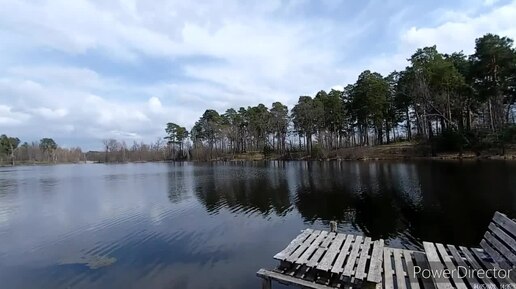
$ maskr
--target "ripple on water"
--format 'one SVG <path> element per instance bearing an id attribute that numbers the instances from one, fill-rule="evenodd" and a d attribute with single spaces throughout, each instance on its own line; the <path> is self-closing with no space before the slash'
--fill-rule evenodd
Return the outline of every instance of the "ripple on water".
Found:
<path id="1" fill-rule="evenodd" d="M 184 288 L 227 288 L 230 279 L 233 284 L 256 284 L 255 269 L 275 262 L 271 257 L 305 226 L 326 230 L 329 220 L 337 220 L 339 231 L 387 238 L 388 243 L 401 247 L 418 248 L 422 239 L 461 244 L 477 243 L 482 230 L 467 224 L 487 222 L 495 209 L 516 216 L 514 185 L 507 179 L 516 173 L 515 165 L 468 164 L 365 162 L 301 162 L 277 163 L 257 162 L 233 164 L 147 164 L 108 166 L 101 165 L 39 168 L 19 173 L 15 167 L 0 175 L 0 276 L 6 288 L 59 288 L 105 288 L 152 287 L 158 284 L 180 285 Z M 445 226 L 452 217 L 458 225 L 451 228 Z"/>

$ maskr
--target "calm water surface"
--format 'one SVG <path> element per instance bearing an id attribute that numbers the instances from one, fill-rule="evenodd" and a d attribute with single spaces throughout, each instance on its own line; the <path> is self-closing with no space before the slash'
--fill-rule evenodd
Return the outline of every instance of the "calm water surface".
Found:
<path id="1" fill-rule="evenodd" d="M 272 267 L 276 262 L 271 258 L 305 227 L 327 228 L 329 220 L 339 220 L 339 231 L 386 239 L 392 247 L 420 249 L 422 240 L 427 240 L 468 245 L 477 245 L 494 211 L 499 210 L 516 217 L 516 162 L 428 162 L 287 162 L 208 164 L 175 163 L 110 165 L 94 164 L 0 168 L 0 288 L 259 288 L 260 284 L 254 273 L 261 267 Z"/>

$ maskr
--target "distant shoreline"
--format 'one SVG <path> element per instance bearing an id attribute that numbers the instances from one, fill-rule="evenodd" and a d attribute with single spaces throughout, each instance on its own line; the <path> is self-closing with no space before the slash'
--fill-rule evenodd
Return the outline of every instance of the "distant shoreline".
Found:
<path id="1" fill-rule="evenodd" d="M 431 156 L 428 147 L 412 144 L 400 144 L 384 145 L 369 147 L 353 147 L 340 149 L 328 152 L 326 156 L 317 158 L 309 156 L 302 152 L 291 152 L 287 154 L 271 154 L 267 155 L 262 152 L 253 152 L 234 154 L 228 154 L 205 160 L 172 160 L 150 161 L 103 162 L 91 161 L 69 162 L 59 162 L 55 163 L 47 162 L 25 162 L 17 163 L 13 166 L 43 166 L 63 164 L 118 164 L 141 163 L 193 162 L 216 162 L 221 161 L 230 162 L 253 161 L 340 161 L 401 161 L 424 160 L 493 160 L 516 161 L 516 148 L 512 147 L 508 148 L 505 154 L 501 155 L 491 151 L 476 152 L 470 151 L 464 151 L 462 155 L 457 152 L 447 152 L 437 153 L 436 156 Z M 12 167 L 12 165 L 6 164 L 2 164 L 0 167 Z"/>
<path id="2" fill-rule="evenodd" d="M 368 147 L 355 147 L 343 148 L 322 153 L 323 155 L 318 157 L 314 157 L 302 152 L 282 154 L 272 154 L 266 155 L 261 152 L 254 152 L 235 154 L 229 154 L 211 159 L 211 161 L 223 160 L 221 161 L 270 160 L 346 160 L 350 161 L 403 160 L 459 160 L 470 159 L 511 160 L 516 160 L 516 147 L 509 147 L 505 150 L 505 154 L 501 155 L 497 150 L 487 150 L 476 152 L 470 150 L 466 150 L 462 152 L 437 152 L 433 157 L 430 146 L 410 143 L 405 142 L 385 145 L 380 145 Z"/>

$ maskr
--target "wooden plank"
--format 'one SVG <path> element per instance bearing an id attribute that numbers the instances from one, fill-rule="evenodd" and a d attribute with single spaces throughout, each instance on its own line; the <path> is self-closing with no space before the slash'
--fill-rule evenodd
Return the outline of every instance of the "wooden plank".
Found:
<path id="1" fill-rule="evenodd" d="M 483 252 L 482 250 L 477 248 L 474 248 L 470 250 L 482 263 L 487 269 L 495 269 L 499 270 L 501 269 L 498 265 L 497 263 L 493 263 L 486 259 L 486 256 L 482 256 L 484 255 L 482 254 L 486 255 L 487 252 Z M 496 278 L 497 281 L 502 284 L 507 285 L 514 285 L 514 283 L 509 279 L 500 278 Z"/>
<path id="2" fill-rule="evenodd" d="M 318 248 L 309 261 L 308 260 L 307 266 L 312 267 L 316 267 L 321 257 L 325 251 L 327 249 L 319 248 Z"/>
<path id="3" fill-rule="evenodd" d="M 304 265 L 302 265 L 302 266 L 304 270 L 305 271 L 303 275 L 299 276 L 294 276 L 302 279 L 306 281 L 315 282 L 317 279 L 316 272 L 311 268 Z"/>
<path id="4" fill-rule="evenodd" d="M 301 243 L 299 247 L 289 256 L 285 259 L 287 262 L 291 262 L 294 263 L 315 240 L 317 237 L 321 232 L 322 231 L 317 230 L 308 236 L 308 238 L 302 243 Z"/>
<path id="5" fill-rule="evenodd" d="M 318 264 L 316 268 L 319 270 L 326 271 L 330 270 L 333 263 L 336 257 L 340 250 L 340 248 L 346 237 L 346 235 L 344 234 L 337 234 L 337 235 L 328 249 L 322 260 Z"/>
<path id="6" fill-rule="evenodd" d="M 295 266 L 293 266 L 293 270 L 292 270 L 287 274 L 290 275 L 290 276 L 298 278 L 303 279 L 305 278 L 308 272 L 309 267 L 308 269 L 306 266 L 302 265 L 295 264 Z"/>
<path id="7" fill-rule="evenodd" d="M 512 262 L 509 262 L 509 260 L 514 260 L 514 254 L 509 250 L 504 247 L 497 247 L 495 243 L 499 242 L 492 237 L 489 232 L 486 232 L 486 238 L 480 242 L 481 246 L 492 259 L 497 263 L 497 267 L 502 268 L 509 271 L 509 278 L 516 282 L 516 273 L 513 267 Z M 490 240 L 493 241 L 491 246 L 486 240 Z M 495 250 L 498 249 L 499 251 Z"/>
<path id="8" fill-rule="evenodd" d="M 450 270 L 450 272 L 456 272 L 457 270 L 446 250 L 446 249 L 443 244 L 438 243 L 434 244 L 436 245 L 438 252 L 441 256 L 443 261 L 446 268 Z M 467 289 L 466 285 L 465 285 L 464 281 L 455 274 L 452 274 L 452 279 L 454 283 L 456 288 L 461 289 Z"/>
<path id="9" fill-rule="evenodd" d="M 516 262 L 516 254 L 515 254 L 511 251 L 510 247 L 508 247 L 488 232 L 486 232 L 484 236 L 484 237 L 487 242 L 492 244 L 494 248 L 496 248 L 503 256 L 504 262 L 509 264 L 509 268 L 513 268 L 512 267 L 513 262 Z M 516 248 L 516 245 L 513 247 L 511 248 Z"/>
<path id="10" fill-rule="evenodd" d="M 369 258 L 369 253 L 371 245 L 371 239 L 369 238 L 365 238 L 364 242 L 361 247 L 361 249 L 359 255 L 360 257 L 357 264 L 357 268 L 355 274 L 355 278 L 362 280 L 363 279 L 367 277 L 366 268 L 366 263 Z"/>
<path id="11" fill-rule="evenodd" d="M 495 212 L 493 219 L 496 223 L 497 225 L 501 227 L 505 230 L 509 232 L 512 236 L 516 236 L 516 222 L 510 219 L 505 215 L 498 212 Z"/>
<path id="12" fill-rule="evenodd" d="M 287 247 L 283 250 L 275 255 L 273 258 L 276 259 L 281 260 L 285 260 L 287 256 L 289 256 L 300 244 L 306 240 L 306 238 L 314 231 L 311 229 L 307 229 L 303 231 L 302 231 L 295 239 L 291 241 Z"/>
<path id="13" fill-rule="evenodd" d="M 383 277 L 384 284 L 384 288 L 387 289 L 394 289 L 395 287 L 393 281 L 393 273 L 391 259 L 391 253 L 392 249 L 385 247 L 383 251 L 384 257 L 383 256 L 384 274 L 384 279 Z"/>
<path id="14" fill-rule="evenodd" d="M 507 269 L 511 269 L 511 266 L 509 266 L 505 258 L 490 244 L 484 239 L 480 242 L 480 245 L 491 258 L 497 263 L 500 268 Z"/>
<path id="15" fill-rule="evenodd" d="M 341 273 L 343 270 L 343 265 L 346 258 L 348 254 L 348 251 L 355 237 L 356 236 L 350 235 L 348 235 L 340 252 L 335 263 L 331 269 L 332 274 L 333 273 Z"/>
<path id="16" fill-rule="evenodd" d="M 468 265 L 462 257 L 457 249 L 454 245 L 447 245 L 448 248 L 452 256 L 454 261 L 456 262 L 458 266 L 460 266 L 464 268 L 469 268 L 467 269 L 471 270 L 474 268 L 472 266 Z M 466 274 L 466 279 L 468 283 L 470 288 L 479 288 L 480 283 L 474 278 L 469 275 L 471 274 Z"/>
<path id="17" fill-rule="evenodd" d="M 431 269 L 435 272 L 441 272 L 444 270 L 444 266 L 441 261 L 437 252 L 436 248 L 434 244 L 429 242 L 423 242 L 423 244 L 428 261 Z M 453 287 L 451 283 L 445 278 L 439 278 L 439 280 L 434 280 L 435 285 L 436 284 L 437 289 L 452 289 Z"/>
<path id="18" fill-rule="evenodd" d="M 320 246 L 322 248 L 323 248 L 327 249 L 331 244 L 336 235 L 336 233 L 334 232 L 329 232 L 326 239 L 324 240 Z"/>
<path id="19" fill-rule="evenodd" d="M 363 237 L 361 236 L 357 236 L 354 243 L 353 243 L 351 251 L 348 259 L 347 260 L 342 274 L 345 276 L 352 277 L 353 273 L 353 268 L 354 270 L 356 260 L 362 243 Z"/>
<path id="20" fill-rule="evenodd" d="M 270 289 L 272 288 L 271 279 L 272 278 L 262 278 L 262 289 Z"/>
<path id="21" fill-rule="evenodd" d="M 498 227 L 493 223 L 492 222 L 489 226 L 489 228 L 494 236 L 498 239 L 502 241 L 508 248 L 516 248 L 516 239 L 510 236 Z"/>
<path id="22" fill-rule="evenodd" d="M 256 273 L 258 277 L 265 278 L 269 278 L 288 285 L 292 285 L 299 286 L 304 288 L 319 289 L 335 289 L 332 287 L 301 279 L 287 275 L 267 270 L 261 269 Z"/>
<path id="23" fill-rule="evenodd" d="M 373 249 L 371 256 L 370 264 L 367 279 L 367 281 L 372 282 L 378 283 L 381 282 L 381 270 L 383 262 L 383 258 L 384 254 L 383 252 L 384 248 L 384 241 L 385 240 L 381 239 L 374 242 Z"/>
<path id="24" fill-rule="evenodd" d="M 477 270 L 479 269 L 483 269 L 483 268 L 477 261 L 474 257 L 473 255 L 468 248 L 461 246 L 459 246 L 459 248 L 462 252 L 464 254 L 465 258 L 470 265 L 475 269 Z M 488 288 L 494 288 L 495 284 L 490 280 L 486 278 L 479 280 L 483 283 L 486 284 Z"/>
<path id="25" fill-rule="evenodd" d="M 426 270 L 430 269 L 430 267 L 427 258 L 425 254 L 421 252 L 413 252 L 412 254 L 413 258 L 418 266 L 422 268 L 422 270 Z M 417 278 L 421 280 L 422 286 L 425 289 L 434 289 L 436 288 L 434 283 L 432 279 L 428 278 Z"/>
<path id="26" fill-rule="evenodd" d="M 461 246 L 459 246 L 460 251 L 461 250 L 469 264 L 473 266 L 474 269 L 483 269 L 483 268 L 477 261 L 474 257 L 472 252 L 470 251 L 471 249 Z"/>
<path id="27" fill-rule="evenodd" d="M 412 289 L 419 289 L 419 283 L 414 273 L 415 273 L 414 264 L 412 258 L 412 252 L 411 252 L 407 250 L 403 250 L 403 255 L 404 257 L 408 275 L 410 287 Z"/>
<path id="28" fill-rule="evenodd" d="M 326 240 L 325 238 L 312 256 L 307 264 L 307 266 L 312 267 L 316 267 L 323 254 L 325 253 L 328 247 L 336 234 L 332 232 L 327 235 Z"/>
<path id="29" fill-rule="evenodd" d="M 300 264 L 305 264 L 309 261 L 308 260 L 319 246 L 326 237 L 328 233 L 327 231 L 322 231 L 317 237 L 315 240 L 309 247 L 295 262 L 295 263 Z"/>
<path id="30" fill-rule="evenodd" d="M 402 254 L 402 250 L 398 249 L 393 249 L 394 261 L 394 269 L 396 276 L 397 289 L 407 289 L 406 285 L 405 274 L 401 258 Z"/>

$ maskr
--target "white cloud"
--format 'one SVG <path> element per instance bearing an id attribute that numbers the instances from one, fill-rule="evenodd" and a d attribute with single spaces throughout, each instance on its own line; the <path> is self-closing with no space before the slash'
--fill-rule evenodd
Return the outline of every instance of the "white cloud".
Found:
<path id="1" fill-rule="evenodd" d="M 470 16 L 464 12 L 454 11 L 456 20 L 447 21 L 436 27 L 413 27 L 406 31 L 401 35 L 402 45 L 412 50 L 416 48 L 437 44 L 439 50 L 445 52 L 451 52 L 463 50 L 466 53 L 472 53 L 474 49 L 474 40 L 479 37 L 487 33 L 496 33 L 516 39 L 516 27 L 515 23 L 516 15 L 516 0 L 506 5 L 495 8 L 487 13 L 476 16 Z"/>
<path id="2" fill-rule="evenodd" d="M 504 5 L 500 6 L 486 12 L 472 16 L 470 11 L 461 11 L 449 10 L 445 12 L 446 16 L 442 18 L 442 22 L 435 26 L 413 26 L 401 31 L 397 40 L 398 46 L 395 52 L 391 53 L 383 53 L 369 59 L 363 63 L 362 69 L 371 69 L 386 74 L 394 70 L 402 70 L 410 63 L 406 60 L 418 49 L 427 46 L 437 45 L 437 49 L 443 53 L 450 53 L 462 51 L 467 54 L 472 54 L 474 51 L 475 39 L 480 37 L 488 33 L 493 33 L 516 39 L 516 27 L 513 19 L 516 19 L 516 0 Z"/>
<path id="3" fill-rule="evenodd" d="M 386 22 L 390 29 L 400 29 L 390 48 L 381 43 L 363 43 L 358 41 L 378 26 L 371 14 L 381 8 L 383 1 L 372 1 L 352 19 L 320 17 L 305 18 L 281 17 L 296 15 L 307 2 L 293 1 L 286 3 L 282 1 L 251 2 L 227 1 L 222 5 L 209 1 L 196 1 L 195 5 L 186 1 L 85 1 L 16 1 L 0 0 L 0 36 L 7 44 L 0 47 L 0 130 L 33 139 L 45 136 L 99 139 L 111 137 L 151 140 L 163 134 L 163 125 L 170 120 L 190 127 L 206 108 L 213 108 L 222 112 L 228 108 L 280 101 L 292 106 L 300 95 L 313 94 L 321 89 L 339 88 L 355 80 L 362 70 L 369 69 L 386 74 L 395 69 L 403 69 L 407 58 L 419 47 L 436 44 L 441 52 L 463 51 L 472 53 L 475 39 L 485 33 L 492 32 L 516 38 L 516 1 L 497 6 L 494 0 L 484 2 L 483 13 L 446 10 L 433 26 L 411 24 L 407 27 L 404 21 L 413 13 L 406 4 Z M 141 82 L 125 79 L 127 64 L 134 64 L 132 71 L 138 73 L 139 65 L 149 58 L 171 64 L 180 77 Z M 87 66 L 87 59 L 75 64 L 74 57 L 99 55 L 111 61 L 110 65 L 124 64 L 123 69 L 108 76 Z M 59 55 L 56 59 L 31 61 L 41 51 Z M 373 45 L 382 46 L 382 50 L 372 57 L 363 55 L 366 49 Z M 334 1 L 327 1 L 324 6 L 331 10 L 339 8 Z M 190 58 L 206 58 L 214 61 L 189 61 Z M 162 75 L 164 71 L 156 70 L 153 75 Z"/>
<path id="4" fill-rule="evenodd" d="M 33 66 L 15 66 L 8 69 L 8 73 L 13 77 L 32 80 L 44 83 L 51 83 L 55 85 L 69 86 L 85 88 L 101 88 L 108 80 L 98 75 L 98 73 L 90 69 L 68 66 L 47 65 L 41 66 L 31 65 Z"/>
<path id="5" fill-rule="evenodd" d="M 51 120 L 55 120 L 60 119 L 64 117 L 68 114 L 68 110 L 62 108 L 52 109 L 45 107 L 40 107 L 38 108 L 29 110 L 40 116 L 46 119 Z"/>
<path id="6" fill-rule="evenodd" d="M 184 104 L 164 105 L 158 96 L 150 97 L 146 100 L 142 98 L 148 95 L 167 95 L 175 93 L 183 94 L 190 89 L 203 87 L 189 86 L 171 86 L 166 85 L 140 86 L 129 84 L 122 90 L 118 84 L 99 76 L 97 81 L 85 86 L 76 85 L 72 82 L 61 81 L 60 77 L 47 77 L 43 79 L 35 76 L 40 82 L 28 79 L 23 76 L 32 78 L 35 73 L 27 69 L 27 73 L 20 75 L 18 70 L 14 78 L 0 79 L 0 133 L 5 133 L 17 136 L 24 141 L 30 141 L 39 139 L 43 137 L 53 137 L 58 141 L 63 138 L 69 139 L 74 138 L 82 140 L 89 140 L 86 149 L 94 149 L 101 145 L 101 140 L 107 138 L 115 138 L 128 141 L 136 140 L 153 141 L 158 137 L 164 135 L 164 123 L 171 121 L 183 124 L 195 122 L 196 118 L 202 113 L 201 108 L 191 110 L 186 95 Z M 92 90 L 104 91 L 106 95 L 121 91 L 122 95 L 131 93 L 141 96 L 133 100 L 123 99 L 114 99 L 90 92 Z M 204 106 L 201 98 L 195 105 L 199 107 Z M 48 71 L 59 71 L 59 68 L 47 68 Z"/>
<path id="7" fill-rule="evenodd" d="M 151 112 L 155 113 L 159 113 L 163 112 L 163 107 L 161 102 L 159 98 L 154 96 L 148 100 L 148 105 Z"/>
<path id="8" fill-rule="evenodd" d="M 486 6 L 491 6 L 497 3 L 498 2 L 500 1 L 498 0 L 484 0 L 483 4 Z"/>
<path id="9" fill-rule="evenodd" d="M 25 113 L 13 111 L 12 107 L 5 105 L 0 104 L 0 125 L 5 127 L 16 126 L 22 124 L 30 119 L 30 115 Z"/>

